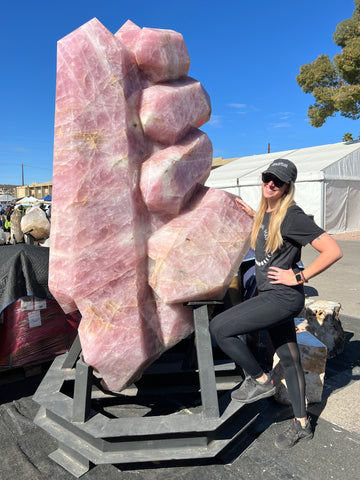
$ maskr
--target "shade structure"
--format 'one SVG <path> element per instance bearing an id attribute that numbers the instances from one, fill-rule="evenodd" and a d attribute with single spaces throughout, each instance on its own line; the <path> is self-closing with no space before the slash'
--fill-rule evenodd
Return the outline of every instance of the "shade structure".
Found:
<path id="1" fill-rule="evenodd" d="M 0 195 L 0 203 L 13 202 L 11 201 L 15 200 L 15 197 L 14 196 L 7 194 L 3 194 L 5 195 Z"/>
<path id="2" fill-rule="evenodd" d="M 294 162 L 298 170 L 295 199 L 297 203 L 307 214 L 312 216 L 317 224 L 332 234 L 360 230 L 360 212 L 358 208 L 360 201 L 360 141 L 352 141 L 284 151 L 238 158 L 212 171 L 207 181 L 206 186 L 222 189 L 240 196 L 256 210 L 261 194 L 261 174 L 273 160 L 280 158 L 285 158 Z"/>
<path id="3" fill-rule="evenodd" d="M 27 196 L 29 197 L 24 197 L 17 201 L 16 203 L 18 204 L 22 204 L 26 205 L 34 203 L 41 201 L 40 200 L 32 196 Z"/>

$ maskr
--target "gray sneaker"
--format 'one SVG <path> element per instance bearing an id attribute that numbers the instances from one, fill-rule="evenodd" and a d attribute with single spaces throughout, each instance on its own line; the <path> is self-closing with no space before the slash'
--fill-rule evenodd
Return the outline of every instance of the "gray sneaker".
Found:
<path id="1" fill-rule="evenodd" d="M 302 427 L 299 421 L 294 418 L 289 426 L 283 433 L 279 434 L 275 441 L 275 446 L 280 449 L 284 449 L 293 447 L 296 443 L 303 439 L 309 440 L 313 438 L 313 433 L 311 425 L 308 418 L 305 427 Z"/>
<path id="2" fill-rule="evenodd" d="M 246 404 L 254 402 L 258 400 L 266 398 L 274 395 L 276 391 L 276 387 L 274 385 L 270 375 L 268 373 L 268 380 L 264 383 L 260 383 L 254 379 L 250 377 L 246 377 L 245 379 L 238 389 L 234 390 L 231 394 L 231 398 L 242 403 Z"/>

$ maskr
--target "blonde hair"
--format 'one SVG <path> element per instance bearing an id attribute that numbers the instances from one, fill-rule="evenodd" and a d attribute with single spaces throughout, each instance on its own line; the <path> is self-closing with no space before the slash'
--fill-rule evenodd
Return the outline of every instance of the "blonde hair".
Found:
<path id="1" fill-rule="evenodd" d="M 272 254 L 283 245 L 283 239 L 281 233 L 281 226 L 286 214 L 288 208 L 295 203 L 294 199 L 295 191 L 295 187 L 294 182 L 290 181 L 288 188 L 284 194 L 280 199 L 272 213 L 269 224 L 269 230 L 265 245 L 265 251 Z M 254 250 L 256 246 L 256 240 L 265 215 L 268 206 L 267 201 L 262 193 L 260 204 L 255 216 L 251 236 L 251 246 Z"/>

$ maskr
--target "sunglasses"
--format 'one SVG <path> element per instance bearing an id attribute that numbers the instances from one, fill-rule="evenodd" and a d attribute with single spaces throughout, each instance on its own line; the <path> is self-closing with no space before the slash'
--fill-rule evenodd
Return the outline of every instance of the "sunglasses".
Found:
<path id="1" fill-rule="evenodd" d="M 275 187 L 280 188 L 284 185 L 285 182 L 276 177 L 271 174 L 266 173 L 262 173 L 262 182 L 265 183 L 269 183 L 271 180 L 275 186 Z"/>

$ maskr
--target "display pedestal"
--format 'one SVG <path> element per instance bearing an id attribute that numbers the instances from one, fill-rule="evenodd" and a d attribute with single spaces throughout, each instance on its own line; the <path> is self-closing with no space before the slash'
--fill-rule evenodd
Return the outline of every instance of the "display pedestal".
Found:
<path id="1" fill-rule="evenodd" d="M 127 464 L 145 462 L 177 461 L 181 460 L 213 458 L 241 434 L 257 416 L 259 412 L 250 405 L 245 405 L 231 400 L 229 389 L 242 378 L 234 371 L 235 365 L 225 361 L 223 365 L 219 364 L 214 368 L 213 352 L 209 329 L 208 305 L 220 302 L 189 302 L 193 309 L 195 333 L 195 345 L 197 360 L 197 368 L 192 372 L 198 374 L 198 382 L 191 382 L 190 389 L 198 392 L 200 387 L 200 404 L 193 409 L 181 400 L 182 410 L 167 415 L 143 416 L 121 416 L 120 418 L 107 414 L 106 408 L 98 409 L 102 402 L 115 404 L 129 403 L 129 397 L 124 390 L 121 394 L 107 393 L 95 389 L 96 381 L 92 368 L 84 362 L 81 356 L 81 346 L 78 336 L 67 355 L 56 358 L 32 399 L 41 405 L 34 422 L 58 441 L 58 449 L 50 455 L 52 459 L 78 478 L 88 471 L 92 464 Z M 219 372 L 231 370 L 231 381 L 220 395 L 215 371 Z M 151 369 L 153 392 L 156 384 L 156 364 L 152 364 Z M 156 396 L 166 395 L 166 400 L 170 399 L 169 394 L 159 386 Z M 138 391 L 132 399 L 135 404 L 140 395 Z M 176 374 L 179 379 L 182 372 L 179 370 Z M 144 396 L 139 403 L 144 404 Z"/>

